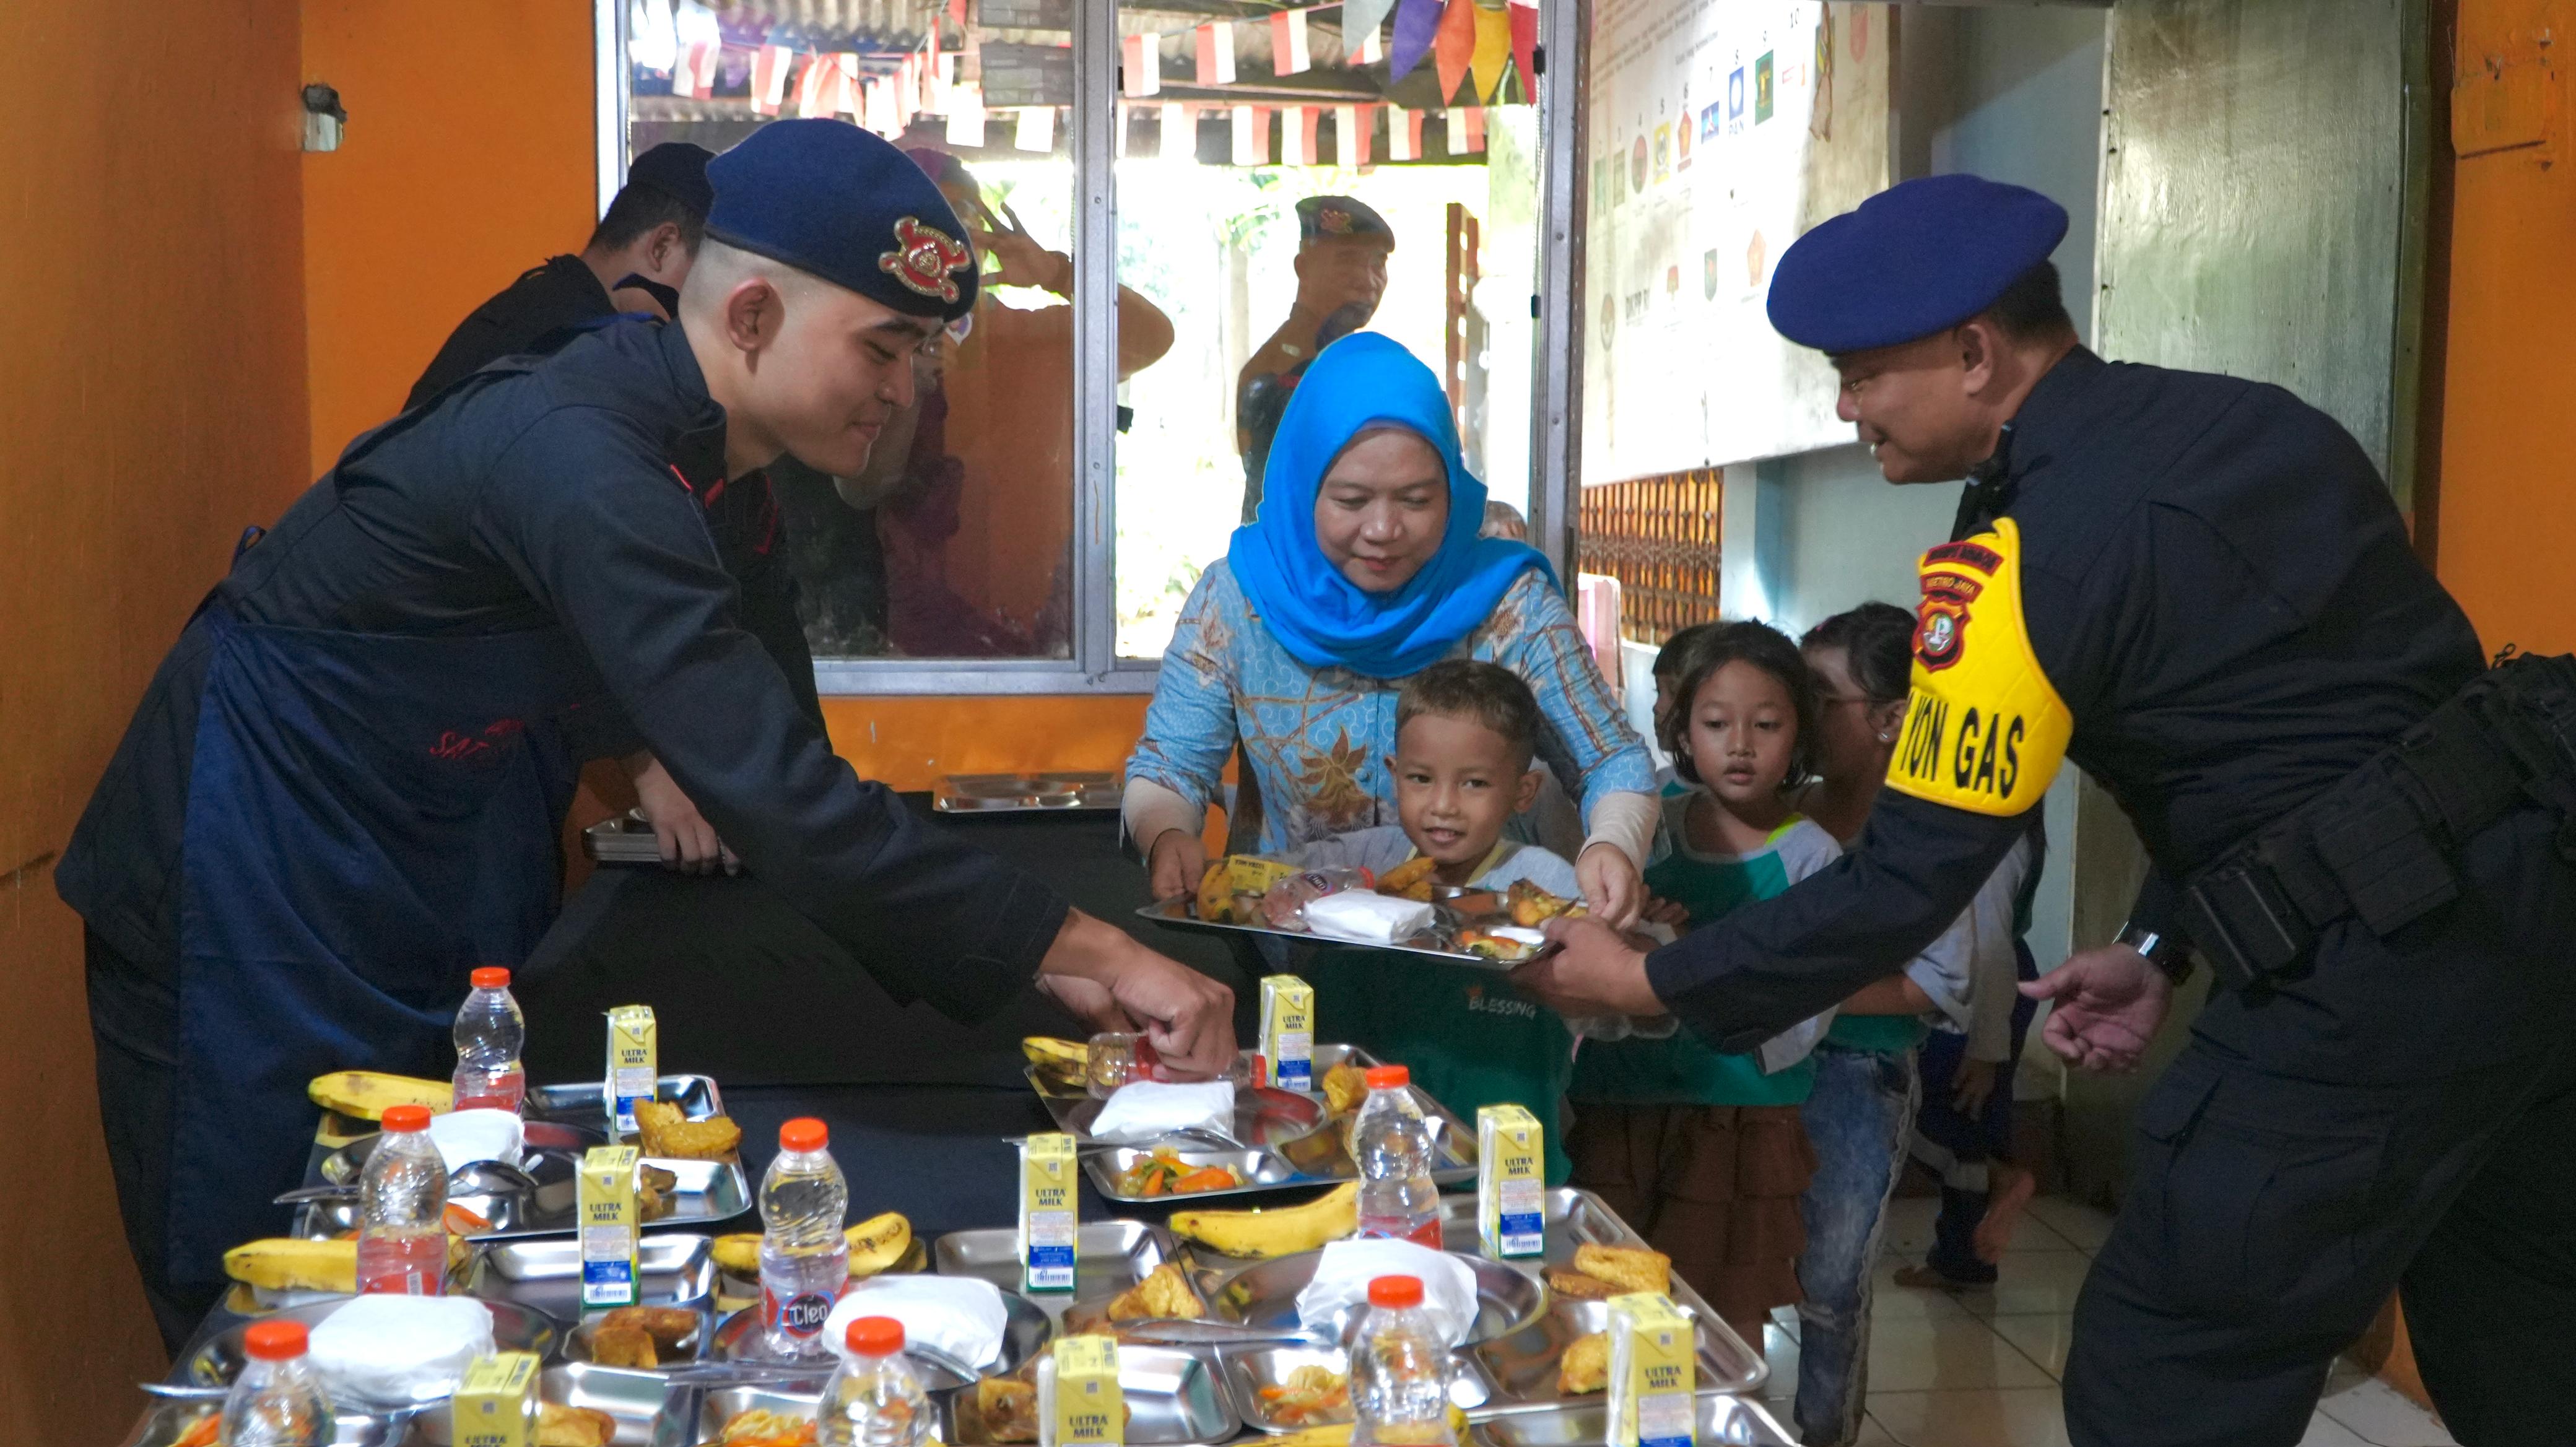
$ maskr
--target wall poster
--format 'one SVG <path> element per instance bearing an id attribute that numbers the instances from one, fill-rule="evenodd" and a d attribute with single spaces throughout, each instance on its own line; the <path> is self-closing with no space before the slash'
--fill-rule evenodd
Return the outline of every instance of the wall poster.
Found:
<path id="1" fill-rule="evenodd" d="M 1593 0 L 1582 479 L 1586 486 L 1817 449 L 1851 441 L 1851 427 L 1835 418 L 1837 379 L 1819 355 L 1781 340 L 1764 315 L 1772 265 L 1789 243 L 1819 221 L 1846 210 L 1889 184 L 1889 5 L 1778 0 Z"/>

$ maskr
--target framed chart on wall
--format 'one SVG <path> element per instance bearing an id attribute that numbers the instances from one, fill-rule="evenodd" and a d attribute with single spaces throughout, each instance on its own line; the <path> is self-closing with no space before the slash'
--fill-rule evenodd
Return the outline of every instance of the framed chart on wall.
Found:
<path id="1" fill-rule="evenodd" d="M 1582 480 L 1587 486 L 1847 443 L 1852 431 L 1835 417 L 1836 377 L 1820 356 L 1779 339 L 1764 314 L 1773 265 L 1787 245 L 1819 221 L 1848 209 L 1889 184 L 1890 6 L 1789 0 L 1595 0 L 1590 70 Z"/>

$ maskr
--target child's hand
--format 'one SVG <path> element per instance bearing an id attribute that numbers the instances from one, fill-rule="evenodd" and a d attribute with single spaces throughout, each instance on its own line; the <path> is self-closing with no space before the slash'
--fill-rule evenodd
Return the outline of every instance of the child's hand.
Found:
<path id="1" fill-rule="evenodd" d="M 1997 1062 L 1968 1059 L 1961 1062 L 1953 1078 L 1951 1100 L 1954 1109 L 1967 1119 L 1980 1121 L 1997 1082 L 1998 1072 Z"/>
<path id="2" fill-rule="evenodd" d="M 1635 863 L 1619 846 L 1601 841 L 1584 849 L 1576 862 L 1577 878 L 1590 911 L 1615 930 L 1625 929 L 1635 922 L 1645 891 Z"/>
<path id="3" fill-rule="evenodd" d="M 1689 914 L 1686 907 L 1674 901 L 1658 896 L 1649 895 L 1641 912 L 1641 918 L 1646 922 L 1666 925 L 1678 931 L 1686 930 L 1689 926 Z"/>

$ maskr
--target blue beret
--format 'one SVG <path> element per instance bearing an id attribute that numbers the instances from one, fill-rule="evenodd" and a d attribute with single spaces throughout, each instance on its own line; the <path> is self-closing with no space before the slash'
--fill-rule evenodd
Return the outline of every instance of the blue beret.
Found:
<path id="1" fill-rule="evenodd" d="M 2036 191 L 1962 173 L 1909 180 L 1869 198 L 1853 211 L 1822 222 L 1797 240 L 1780 259 L 1768 294 L 1768 315 L 1776 330 L 1791 341 L 1834 355 L 1909 343 L 1965 321 L 1992 306 L 2018 277 L 2048 258 L 2069 229 L 2065 208 Z"/>
<path id="2" fill-rule="evenodd" d="M 710 162 L 706 172 L 715 192 L 706 233 L 724 243 L 758 253 L 859 293 L 905 315 L 954 320 L 971 312 L 978 293 L 978 263 L 965 231 L 936 185 L 910 157 L 878 135 L 837 119 L 814 118 L 773 121 Z"/>

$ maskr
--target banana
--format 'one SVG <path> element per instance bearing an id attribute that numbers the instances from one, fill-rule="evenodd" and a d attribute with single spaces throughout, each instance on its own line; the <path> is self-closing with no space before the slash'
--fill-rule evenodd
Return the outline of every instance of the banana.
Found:
<path id="1" fill-rule="evenodd" d="M 387 1107 L 404 1104 L 423 1104 L 435 1113 L 448 1112 L 452 1103 L 452 1086 L 446 1082 L 364 1071 L 342 1071 L 317 1077 L 308 1084 L 308 1095 L 316 1104 L 353 1118 L 378 1121 Z"/>
<path id="2" fill-rule="evenodd" d="M 297 1289 L 354 1294 L 356 1289 L 357 1245 L 355 1239 L 327 1240 L 268 1238 L 239 1245 L 225 1253 L 224 1264 L 227 1275 L 250 1286 L 271 1290 Z"/>
<path id="3" fill-rule="evenodd" d="M 1231 1256 L 1271 1258 L 1320 1248 L 1324 1244 L 1353 1234 L 1357 1228 L 1358 1183 L 1351 1181 L 1312 1201 L 1296 1207 L 1238 1211 L 1186 1211 L 1173 1213 L 1168 1224 L 1175 1233 Z"/>
<path id="4" fill-rule="evenodd" d="M 1309 1429 L 1268 1439 L 1263 1447 L 1347 1447 L 1355 1431 L 1350 1423 Z M 1448 1414 L 1448 1423 L 1453 1439 L 1460 1442 L 1468 1441 L 1470 1429 L 1464 1411 L 1452 1404 Z M 1384 1435 L 1387 1431 L 1401 1429 L 1380 1428 L 1380 1442 L 1398 1442 L 1406 1439 Z"/>
<path id="5" fill-rule="evenodd" d="M 854 1278 L 864 1278 L 885 1272 L 900 1263 L 913 1243 L 912 1229 L 907 1217 L 890 1212 L 848 1228 L 845 1234 L 850 1249 L 849 1274 Z M 711 1256 L 720 1269 L 747 1279 L 759 1276 L 762 1236 L 758 1233 L 737 1233 L 719 1236 L 711 1244 Z"/>
<path id="6" fill-rule="evenodd" d="M 1022 1041 L 1024 1055 L 1043 1083 L 1062 1089 L 1080 1090 L 1086 1080 L 1088 1068 L 1088 1047 L 1084 1043 L 1049 1037 L 1027 1037 Z"/>

